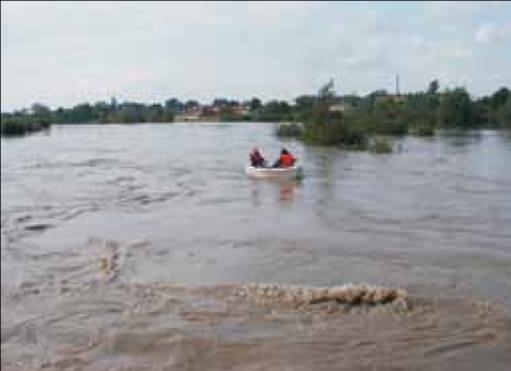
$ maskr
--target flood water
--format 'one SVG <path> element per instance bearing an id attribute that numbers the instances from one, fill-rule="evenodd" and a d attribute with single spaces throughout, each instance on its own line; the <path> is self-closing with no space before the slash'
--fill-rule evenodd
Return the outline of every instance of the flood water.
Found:
<path id="1" fill-rule="evenodd" d="M 1 370 L 75 369 L 80 370 L 477 370 L 508 370 L 511 363 L 511 134 L 489 131 L 440 134 L 433 138 L 408 137 L 396 142 L 394 154 L 383 155 L 304 146 L 294 141 L 281 142 L 273 136 L 271 124 L 229 124 L 113 125 L 54 126 L 50 132 L 1 141 Z M 290 305 L 281 296 L 265 300 L 248 294 L 248 283 L 267 284 L 284 294 L 317 287 L 331 288 L 352 283 L 395 288 L 406 291 L 408 306 L 398 309 L 391 304 L 342 303 L 338 301 Z M 261 181 L 247 179 L 244 170 L 250 148 L 258 144 L 269 161 L 275 159 L 283 142 L 297 156 L 306 176 L 300 181 Z"/>

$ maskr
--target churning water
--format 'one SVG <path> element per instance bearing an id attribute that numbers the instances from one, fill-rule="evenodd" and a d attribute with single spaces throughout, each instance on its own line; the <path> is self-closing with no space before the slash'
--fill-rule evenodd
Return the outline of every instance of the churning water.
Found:
<path id="1" fill-rule="evenodd" d="M 59 369 L 96 370 L 160 369 L 179 370 L 409 370 L 508 370 L 511 363 L 511 135 L 501 132 L 444 133 L 428 139 L 408 137 L 397 141 L 395 154 L 382 155 L 303 146 L 295 141 L 284 142 L 304 168 L 305 178 L 299 182 L 252 181 L 243 174 L 250 147 L 258 145 L 269 160 L 275 159 L 282 144 L 272 134 L 272 124 L 238 124 L 108 125 L 56 126 L 49 132 L 16 139 L 1 139 L 1 365 L 3 370 Z"/>

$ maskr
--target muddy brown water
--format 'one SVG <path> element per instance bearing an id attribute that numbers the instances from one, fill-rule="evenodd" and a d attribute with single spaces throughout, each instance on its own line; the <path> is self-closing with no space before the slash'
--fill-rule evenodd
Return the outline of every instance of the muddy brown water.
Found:
<path id="1" fill-rule="evenodd" d="M 1 141 L 1 370 L 381 370 L 509 370 L 511 358 L 511 135 L 499 131 L 443 132 L 433 138 L 402 138 L 395 142 L 396 152 L 388 156 L 304 146 L 294 141 L 281 142 L 272 135 L 272 124 L 227 124 L 121 125 L 55 126 L 47 133 Z M 256 143 L 271 161 L 283 143 L 299 158 L 306 177 L 298 182 L 251 181 L 243 173 L 249 150 Z"/>

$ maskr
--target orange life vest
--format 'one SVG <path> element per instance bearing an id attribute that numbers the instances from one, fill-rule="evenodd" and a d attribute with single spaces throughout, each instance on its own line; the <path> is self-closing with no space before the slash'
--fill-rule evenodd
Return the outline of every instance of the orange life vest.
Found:
<path id="1" fill-rule="evenodd" d="M 280 158 L 281 166 L 282 167 L 291 167 L 294 165 L 295 159 L 291 154 L 282 154 Z"/>

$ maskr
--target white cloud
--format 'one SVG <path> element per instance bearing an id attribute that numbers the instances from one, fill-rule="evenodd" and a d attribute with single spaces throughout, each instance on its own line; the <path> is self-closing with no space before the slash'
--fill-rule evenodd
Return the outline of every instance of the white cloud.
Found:
<path id="1" fill-rule="evenodd" d="M 505 41 L 509 43 L 508 45 L 511 49 L 511 22 L 503 24 L 498 24 L 494 22 L 487 22 L 480 25 L 477 30 L 474 38 L 477 43 L 485 44 L 494 42 Z"/>
<path id="2" fill-rule="evenodd" d="M 511 5 L 499 3 L 486 7 L 485 3 L 395 3 L 311 2 L 118 2 L 9 3 L 1 2 L 1 36 L 2 110 L 27 106 L 36 100 L 50 104 L 67 106 L 86 100 L 108 99 L 113 93 L 126 98 L 147 101 L 174 96 L 207 100 L 223 95 L 240 98 L 257 95 L 264 99 L 291 99 L 300 94 L 313 92 L 331 76 L 341 83 L 341 93 L 357 91 L 360 95 L 379 88 L 392 90 L 394 75 L 400 73 L 403 90 L 423 89 L 432 78 L 440 78 L 443 86 L 462 81 L 472 82 L 466 86 L 478 92 L 494 89 L 495 78 L 490 80 L 485 72 L 490 69 L 499 75 L 502 81 L 510 80 L 511 49 L 502 47 L 509 40 Z"/>

